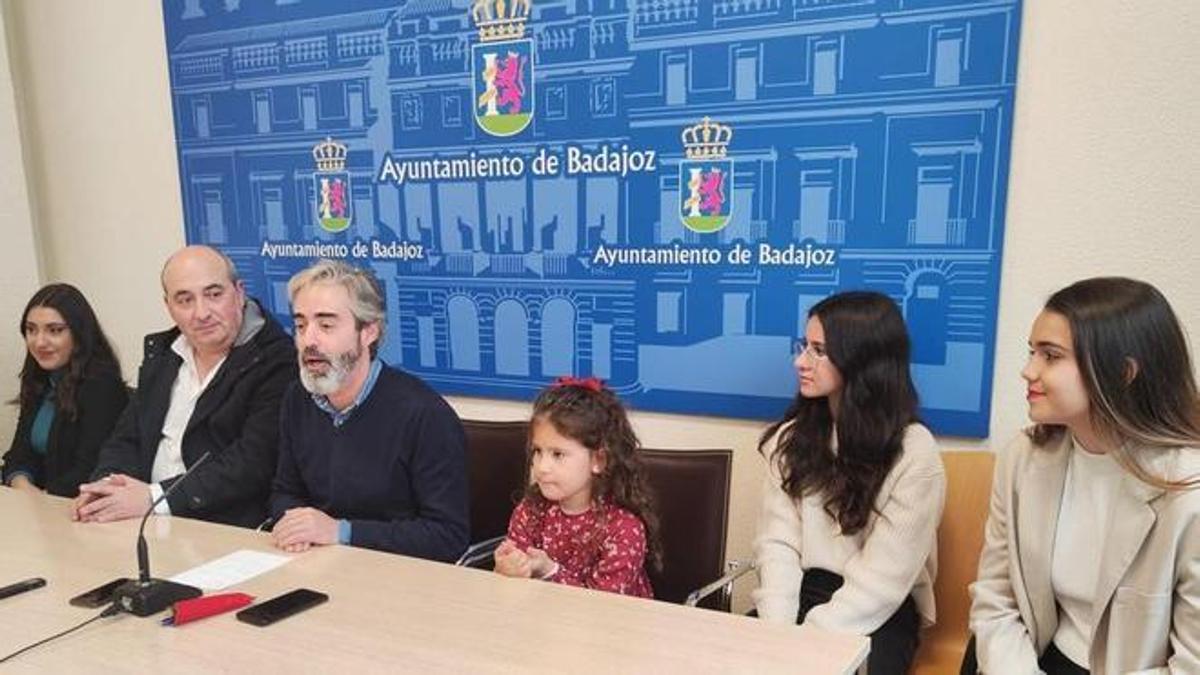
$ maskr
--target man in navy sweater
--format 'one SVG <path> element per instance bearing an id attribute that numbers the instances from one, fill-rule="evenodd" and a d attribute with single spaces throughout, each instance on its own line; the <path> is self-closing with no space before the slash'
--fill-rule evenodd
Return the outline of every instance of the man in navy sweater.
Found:
<path id="1" fill-rule="evenodd" d="M 342 543 L 437 560 L 454 561 L 468 544 L 468 497 L 464 433 L 458 418 L 446 402 L 418 378 L 383 364 L 376 355 L 385 327 L 384 301 L 377 280 L 368 272 L 339 261 L 322 260 L 295 275 L 289 282 L 302 387 L 294 385 L 284 398 L 280 418 L 279 463 L 272 487 L 271 514 L 277 519 L 272 536 L 275 544 L 286 551 L 301 552 L 315 545 Z"/>

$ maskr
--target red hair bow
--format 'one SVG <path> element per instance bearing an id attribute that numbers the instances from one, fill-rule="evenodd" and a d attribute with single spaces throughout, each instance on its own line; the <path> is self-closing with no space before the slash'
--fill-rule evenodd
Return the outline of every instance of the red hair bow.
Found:
<path id="1" fill-rule="evenodd" d="M 560 376 L 550 385 L 554 388 L 569 386 L 581 387 L 597 393 L 601 392 L 604 387 L 603 381 L 595 377 L 580 378 L 572 376 Z"/>

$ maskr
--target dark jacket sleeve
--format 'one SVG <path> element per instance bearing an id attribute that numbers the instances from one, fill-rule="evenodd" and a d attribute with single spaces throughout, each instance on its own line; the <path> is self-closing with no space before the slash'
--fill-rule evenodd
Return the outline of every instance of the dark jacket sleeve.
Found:
<path id="1" fill-rule="evenodd" d="M 139 389 L 130 396 L 112 431 L 99 447 L 94 469 L 90 472 L 90 480 L 96 480 L 114 473 L 121 473 L 144 480 L 148 479 L 148 475 L 143 476 L 141 453 L 139 447 L 139 422 L 142 405 L 141 397 L 143 393 Z"/>
<path id="2" fill-rule="evenodd" d="M 48 473 L 46 488 L 49 493 L 73 498 L 78 492 L 78 486 L 87 480 L 97 463 L 100 449 L 110 435 L 128 400 L 128 393 L 124 383 L 116 374 L 88 378 L 82 382 L 78 397 L 78 417 L 76 421 L 75 448 L 51 448 L 50 455 L 60 455 L 64 460 L 59 471 Z"/>
<path id="3" fill-rule="evenodd" d="M 417 507 L 417 517 L 394 521 L 351 520 L 351 541 L 353 545 L 389 551 L 434 560 L 455 561 L 468 545 L 468 494 L 464 432 L 458 418 L 448 404 L 438 398 L 416 416 L 414 426 L 407 431 L 405 442 L 410 454 L 409 470 L 410 485 Z"/>
<path id="4" fill-rule="evenodd" d="M 278 463 L 272 485 L 269 515 L 276 520 L 288 509 L 307 505 L 310 500 L 295 457 L 292 437 L 294 430 L 291 417 L 294 412 L 298 387 L 294 384 L 289 393 L 285 394 L 280 415 L 280 434 Z"/>
<path id="5" fill-rule="evenodd" d="M 31 417 L 32 413 L 22 407 L 10 448 L 3 458 L 2 476 L 4 485 L 8 485 L 14 473 L 27 473 L 32 480 L 36 480 L 36 472 L 33 465 L 32 449 L 29 440 L 29 428 L 32 423 Z"/>
<path id="6" fill-rule="evenodd" d="M 296 362 L 289 345 L 263 358 L 267 361 L 260 366 L 265 371 L 253 382 L 253 389 L 244 397 L 237 397 L 249 406 L 238 435 L 224 447 L 210 449 L 214 453 L 167 499 L 172 515 L 199 517 L 257 500 L 260 513 L 268 498 L 271 483 L 276 467 L 280 405 L 284 393 L 296 377 Z M 167 490 L 180 476 L 161 481 L 162 489 Z M 189 440 L 185 435 L 185 448 Z"/>

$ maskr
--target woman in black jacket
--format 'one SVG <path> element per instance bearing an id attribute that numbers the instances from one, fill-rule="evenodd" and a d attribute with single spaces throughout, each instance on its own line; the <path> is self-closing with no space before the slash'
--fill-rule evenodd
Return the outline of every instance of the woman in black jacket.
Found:
<path id="1" fill-rule="evenodd" d="M 73 497 L 94 468 L 99 449 L 111 432 L 128 399 L 117 358 L 89 303 L 78 289 L 68 284 L 50 284 L 38 290 L 26 305 L 19 328 L 26 341 L 27 353 L 20 375 L 20 391 L 13 403 L 20 407 L 18 426 L 9 451 L 4 455 L 3 483 L 17 489 L 42 490 L 55 495 Z"/>

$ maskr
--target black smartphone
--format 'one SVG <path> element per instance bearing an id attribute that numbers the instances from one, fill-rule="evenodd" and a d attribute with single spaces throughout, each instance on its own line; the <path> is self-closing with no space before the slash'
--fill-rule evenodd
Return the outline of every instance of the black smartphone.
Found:
<path id="1" fill-rule="evenodd" d="M 288 617 L 325 602 L 329 599 L 328 595 L 308 589 L 297 589 L 237 612 L 236 618 L 240 621 L 257 626 L 267 626 Z"/>
<path id="2" fill-rule="evenodd" d="M 74 606 L 86 608 L 97 608 L 109 605 L 112 601 L 112 595 L 116 588 L 130 581 L 130 579 L 122 578 L 104 584 L 74 597 L 69 600 L 69 604 Z"/>

